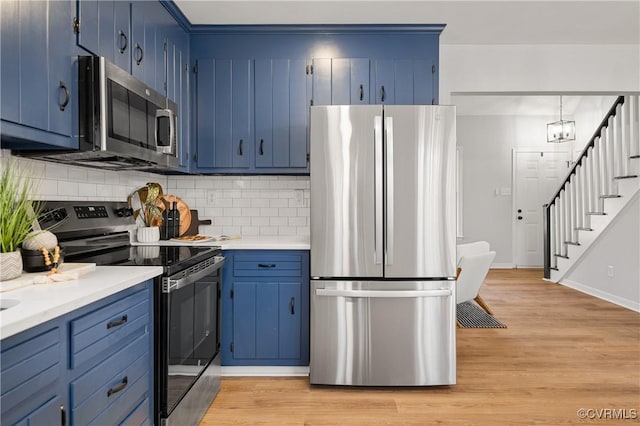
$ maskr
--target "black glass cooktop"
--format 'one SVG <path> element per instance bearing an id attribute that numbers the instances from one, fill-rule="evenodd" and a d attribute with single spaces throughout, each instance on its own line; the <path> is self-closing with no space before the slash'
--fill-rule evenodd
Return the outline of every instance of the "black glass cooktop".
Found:
<path id="1" fill-rule="evenodd" d="M 165 274 L 173 274 L 220 253 L 220 249 L 216 247 L 174 246 L 131 246 L 111 247 L 106 250 L 94 250 L 88 249 L 83 252 L 67 248 L 61 243 L 66 262 L 77 262 L 96 263 L 96 265 L 127 266 L 162 266 Z"/>

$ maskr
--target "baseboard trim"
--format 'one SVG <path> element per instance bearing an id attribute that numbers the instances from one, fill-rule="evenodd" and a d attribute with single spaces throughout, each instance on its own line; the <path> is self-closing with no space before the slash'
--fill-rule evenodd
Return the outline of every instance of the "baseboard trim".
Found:
<path id="1" fill-rule="evenodd" d="M 640 313 L 640 302 L 637 302 L 614 295 L 606 292 L 571 280 L 566 279 L 560 281 L 559 284 L 560 284 L 581 292 L 609 302 L 628 309 Z"/>
<path id="2" fill-rule="evenodd" d="M 511 263 L 492 263 L 491 268 L 492 269 L 513 269 L 514 267 L 515 266 Z"/>
<path id="3" fill-rule="evenodd" d="M 221 366 L 221 376 L 226 377 L 261 376 L 275 376 L 288 377 L 309 376 L 309 366 Z"/>

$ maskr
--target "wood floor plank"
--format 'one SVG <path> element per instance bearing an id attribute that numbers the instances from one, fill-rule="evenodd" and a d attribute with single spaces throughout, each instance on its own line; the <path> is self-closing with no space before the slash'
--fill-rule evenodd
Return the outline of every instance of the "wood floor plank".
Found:
<path id="1" fill-rule="evenodd" d="M 481 291 L 482 296 L 499 320 L 507 325 L 507 329 L 457 329 L 457 384 L 453 386 L 417 388 L 370 388 L 310 386 L 306 377 L 283 378 L 261 377 L 223 378 L 221 391 L 201 422 L 201 426 L 226 425 L 509 425 L 640 424 L 640 314 L 561 286 L 543 281 L 541 270 L 491 270 Z M 576 412 L 581 408 L 595 410 L 610 409 L 625 419 L 607 418 L 581 419 Z"/>

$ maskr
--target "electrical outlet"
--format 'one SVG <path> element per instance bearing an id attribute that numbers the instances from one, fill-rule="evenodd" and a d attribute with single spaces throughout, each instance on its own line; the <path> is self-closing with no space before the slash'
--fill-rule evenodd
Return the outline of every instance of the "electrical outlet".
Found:
<path id="1" fill-rule="evenodd" d="M 607 276 L 611 278 L 615 277 L 614 276 L 614 267 L 610 265 L 607 268 Z"/>
<path id="2" fill-rule="evenodd" d="M 298 190 L 294 190 L 294 198 L 298 207 L 303 207 L 304 205 L 304 191 L 301 189 L 296 189 Z"/>

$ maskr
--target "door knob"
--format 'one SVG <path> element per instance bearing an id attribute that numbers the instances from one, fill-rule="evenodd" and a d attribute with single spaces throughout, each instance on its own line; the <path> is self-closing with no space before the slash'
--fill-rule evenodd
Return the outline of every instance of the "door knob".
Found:
<path id="1" fill-rule="evenodd" d="M 518 216 L 517 218 L 518 220 L 522 220 L 524 218 L 522 216 Z"/>
<path id="2" fill-rule="evenodd" d="M 518 209 L 517 212 L 518 213 L 522 213 L 522 209 Z"/>

